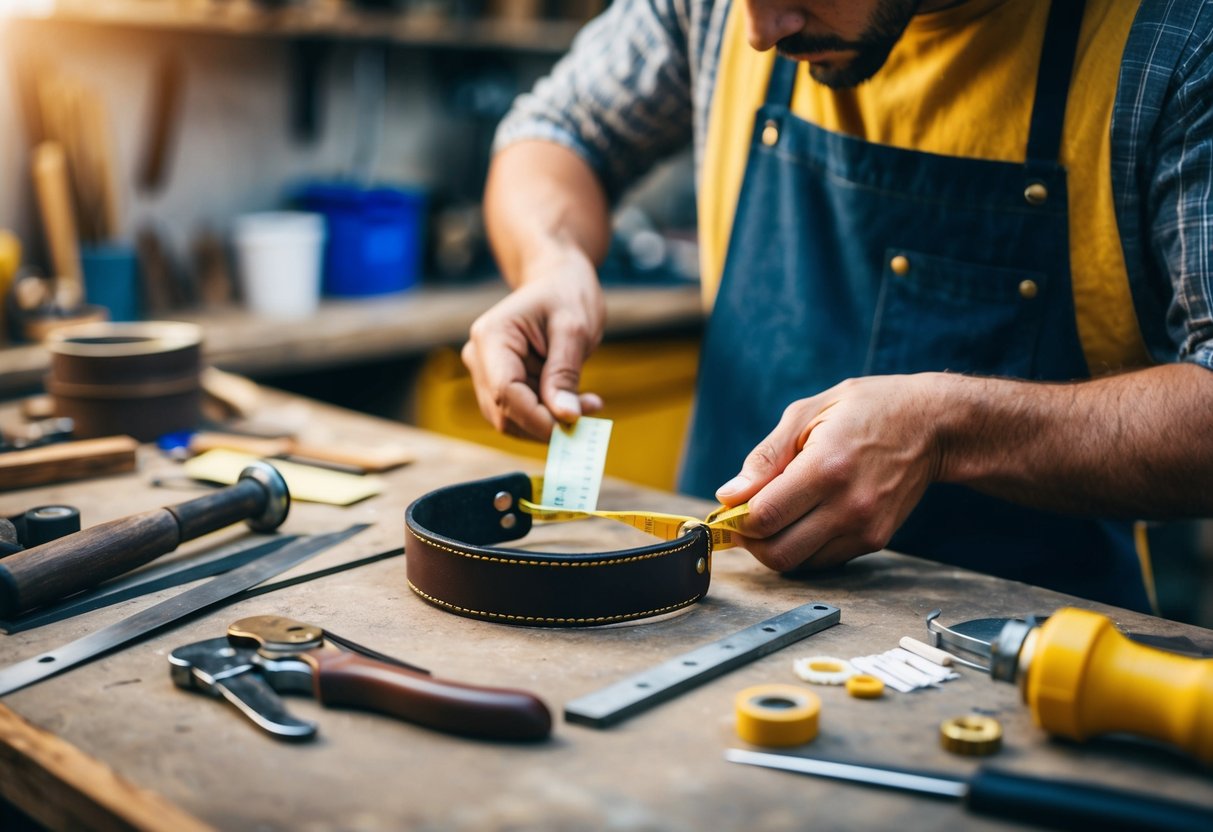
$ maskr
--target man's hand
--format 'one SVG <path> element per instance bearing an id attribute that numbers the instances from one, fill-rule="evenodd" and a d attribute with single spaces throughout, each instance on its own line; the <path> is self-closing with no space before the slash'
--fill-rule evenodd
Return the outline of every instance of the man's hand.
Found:
<path id="1" fill-rule="evenodd" d="M 852 378 L 816 396 L 789 405 L 776 428 L 748 455 L 740 473 L 717 491 L 718 500 L 732 506 L 748 500 L 750 511 L 741 531 L 746 547 L 762 564 L 782 572 L 802 566 L 829 567 L 884 547 L 921 498 L 927 486 L 937 478 L 941 462 L 932 410 L 938 402 L 938 374 Z"/>
<path id="2" fill-rule="evenodd" d="M 481 412 L 497 430 L 516 436 L 547 441 L 557 420 L 567 423 L 602 408 L 602 400 L 594 393 L 579 393 L 581 367 L 602 338 L 606 307 L 592 262 L 575 247 L 565 247 L 527 263 L 517 289 L 475 321 L 461 356 L 471 374 Z"/>

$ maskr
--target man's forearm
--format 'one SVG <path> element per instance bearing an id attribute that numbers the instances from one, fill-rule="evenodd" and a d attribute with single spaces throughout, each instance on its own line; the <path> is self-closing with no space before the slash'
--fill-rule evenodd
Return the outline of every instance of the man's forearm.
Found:
<path id="1" fill-rule="evenodd" d="M 608 200 L 601 184 L 590 166 L 574 152 L 560 145 L 543 141 L 524 141 L 507 147 L 494 157 L 489 173 L 485 196 L 485 213 L 488 235 L 504 277 L 515 288 L 525 279 L 525 263 L 541 259 L 554 249 L 569 245 L 577 248 L 597 264 L 605 258 L 610 241 L 610 217 Z"/>
<path id="2" fill-rule="evenodd" d="M 941 480 L 962 484 L 1023 504 L 1059 511 L 1157 519 L 1182 516 L 1213 516 L 1213 372 L 1191 364 L 1171 364 L 1080 383 L 1052 384 L 954 376 L 943 377 L 945 410 L 940 419 Z"/>

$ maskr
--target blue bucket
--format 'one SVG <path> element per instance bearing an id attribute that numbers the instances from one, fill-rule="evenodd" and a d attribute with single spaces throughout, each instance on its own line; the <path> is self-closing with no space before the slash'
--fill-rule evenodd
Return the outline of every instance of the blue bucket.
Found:
<path id="1" fill-rule="evenodd" d="M 416 285 L 421 277 L 426 202 L 425 193 L 421 189 L 377 188 L 369 189 L 347 184 L 312 184 L 301 188 L 294 200 L 302 209 L 322 214 L 326 217 L 327 234 L 324 259 L 323 293 L 332 296 L 367 296 L 399 292 Z"/>

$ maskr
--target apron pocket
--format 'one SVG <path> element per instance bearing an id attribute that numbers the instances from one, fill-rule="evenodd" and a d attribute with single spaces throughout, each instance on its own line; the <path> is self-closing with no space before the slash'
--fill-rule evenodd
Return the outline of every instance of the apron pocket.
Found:
<path id="1" fill-rule="evenodd" d="M 1047 297 L 1047 275 L 1040 272 L 968 263 L 903 249 L 888 249 L 886 255 L 865 374 L 876 375 L 948 370 L 963 373 L 1031 378 L 1036 364 L 1037 344 Z"/>

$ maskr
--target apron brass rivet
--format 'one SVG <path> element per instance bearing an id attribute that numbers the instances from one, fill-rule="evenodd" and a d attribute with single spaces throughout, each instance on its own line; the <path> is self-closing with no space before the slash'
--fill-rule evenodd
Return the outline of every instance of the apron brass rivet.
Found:
<path id="1" fill-rule="evenodd" d="M 1026 299 L 1031 299 L 1037 296 L 1038 291 L 1038 287 L 1035 281 L 1026 278 L 1025 280 L 1021 281 L 1018 288 L 1021 296 Z"/>
<path id="2" fill-rule="evenodd" d="M 763 144 L 769 147 L 775 145 L 779 139 L 779 130 L 778 123 L 774 120 L 768 120 L 765 124 L 762 131 L 761 138 Z"/>
<path id="3" fill-rule="evenodd" d="M 1029 204 L 1037 206 L 1042 205 L 1048 200 L 1048 191 L 1044 184 L 1038 182 L 1034 182 L 1027 186 L 1024 192 L 1025 199 Z"/>
<path id="4" fill-rule="evenodd" d="M 513 499 L 511 493 L 504 491 L 500 491 L 494 496 L 493 503 L 494 508 L 500 512 L 504 512 L 510 509 L 513 504 Z"/>
<path id="5" fill-rule="evenodd" d="M 903 255 L 895 255 L 890 261 L 890 267 L 893 273 L 898 276 L 905 276 L 909 271 L 910 267 L 910 263 L 907 257 Z"/>

